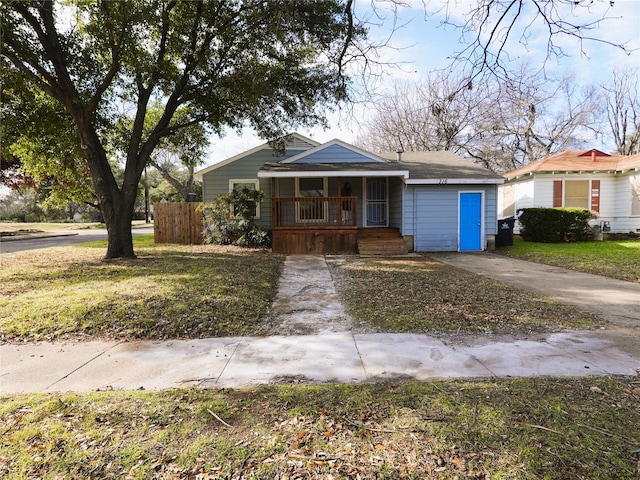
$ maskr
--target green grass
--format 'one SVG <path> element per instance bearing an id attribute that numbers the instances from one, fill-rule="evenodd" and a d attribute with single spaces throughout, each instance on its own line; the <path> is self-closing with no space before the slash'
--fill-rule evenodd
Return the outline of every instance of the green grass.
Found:
<path id="1" fill-rule="evenodd" d="M 133 238 L 134 249 L 137 253 L 141 249 L 152 249 L 163 248 L 159 245 L 155 244 L 154 239 L 154 234 L 143 234 L 139 235 L 135 235 Z M 106 251 L 108 243 L 106 239 L 104 240 L 99 240 L 87 242 L 83 242 L 82 244 L 78 245 L 78 247 L 83 248 L 98 248 Z"/>
<path id="2" fill-rule="evenodd" d="M 295 385 L 223 390 L 182 389 L 157 392 L 95 392 L 87 394 L 45 394 L 0 396 L 0 478 L 201 478 L 257 478 L 486 479 L 635 479 L 640 475 L 640 379 L 636 377 L 587 377 L 575 379 L 542 378 L 359 385 Z M 171 338 L 252 334 L 258 331 L 275 293 L 284 257 L 265 251 L 230 247 L 155 245 L 150 235 L 133 237 L 139 259 L 103 261 L 105 242 L 0 255 L 0 334 L 4 340 L 30 340 L 81 337 Z M 348 259 L 330 264 L 337 285 L 352 312 L 386 331 L 455 331 L 512 333 L 598 326 L 597 318 L 487 279 L 428 260 Z"/>
<path id="3" fill-rule="evenodd" d="M 577 242 L 550 244 L 546 243 L 526 242 L 516 237 L 513 247 L 499 248 L 497 252 L 508 256 L 566 268 L 632 282 L 640 283 L 640 240 L 609 240 L 601 242 Z"/>
<path id="4" fill-rule="evenodd" d="M 11 341 L 53 340 L 64 338 L 126 338 L 155 339 L 255 335 L 264 334 L 266 316 L 277 290 L 277 284 L 284 258 L 264 250 L 252 250 L 233 247 L 162 245 L 154 244 L 152 234 L 133 237 L 138 259 L 103 261 L 106 241 L 91 242 L 72 247 L 28 251 L 0 256 L 0 340 Z M 451 268 L 429 259 L 359 259 L 351 257 L 341 262 L 330 262 L 336 285 L 349 312 L 367 330 L 386 332 L 502 334 L 514 335 L 570 329 L 589 329 L 601 326 L 601 321 L 593 315 L 465 271 Z"/>
<path id="5" fill-rule="evenodd" d="M 151 235 L 133 237 L 138 259 L 102 261 L 106 242 L 94 242 L 80 246 L 23 252 L 0 257 L 2 264 L 0 275 L 0 338 L 28 340 L 55 339 L 73 336 L 162 339 L 167 338 L 191 338 L 247 334 L 255 332 L 275 295 L 283 258 L 265 251 L 201 246 L 154 245 Z"/>
<path id="6" fill-rule="evenodd" d="M 587 478 L 593 480 L 638 478 L 640 439 L 639 379 L 594 377 L 578 379 L 523 379 L 363 385 L 279 386 L 217 391 L 196 389 L 155 392 L 99 392 L 81 395 L 64 394 L 24 395 L 0 398 L 0 475 L 4 478 L 315 478 L 420 479 L 424 478 L 515 479 L 522 480 Z"/>

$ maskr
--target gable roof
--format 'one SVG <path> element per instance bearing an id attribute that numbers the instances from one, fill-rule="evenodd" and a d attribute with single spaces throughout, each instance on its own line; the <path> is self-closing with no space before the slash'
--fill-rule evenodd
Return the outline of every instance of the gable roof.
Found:
<path id="1" fill-rule="evenodd" d="M 262 150 L 268 150 L 273 148 L 268 141 L 251 149 L 221 161 L 194 173 L 195 178 L 201 178 L 204 174 L 254 154 Z M 299 150 L 303 149 L 307 150 L 318 146 L 319 142 L 294 132 L 286 136 L 285 147 L 290 149 Z"/>
<path id="2" fill-rule="evenodd" d="M 385 160 L 371 153 L 352 145 L 338 139 L 334 139 L 330 141 L 305 151 L 297 155 L 281 161 L 280 163 L 334 163 L 333 161 L 329 162 L 313 161 L 317 158 L 322 158 L 321 153 L 324 151 L 331 151 L 334 156 L 337 152 L 336 163 L 350 163 L 352 162 L 340 161 L 340 153 L 341 149 L 347 153 L 359 158 L 359 161 L 354 163 L 381 162 L 385 162 Z"/>
<path id="3" fill-rule="evenodd" d="M 504 178 L 511 179 L 526 174 L 537 172 L 621 172 L 634 168 L 640 168 L 640 154 L 631 156 L 615 155 L 609 155 L 593 148 L 586 151 L 568 150 L 551 156 L 539 161 L 534 162 L 503 174 Z"/>

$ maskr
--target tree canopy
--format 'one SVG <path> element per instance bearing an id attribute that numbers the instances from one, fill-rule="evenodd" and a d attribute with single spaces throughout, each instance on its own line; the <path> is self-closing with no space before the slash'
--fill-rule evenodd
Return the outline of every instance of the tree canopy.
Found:
<path id="1" fill-rule="evenodd" d="M 162 139 L 194 124 L 204 123 L 215 132 L 250 125 L 264 138 L 273 139 L 280 137 L 298 125 L 315 125 L 324 123 L 326 110 L 347 98 L 349 83 L 344 64 L 358 56 L 350 53 L 355 45 L 367 37 L 364 29 L 354 24 L 350 1 L 320 0 L 305 2 L 271 1 L 83 0 L 64 2 L 44 1 L 4 1 L 0 7 L 3 45 L 0 54 L 2 70 L 19 72 L 34 90 L 45 93 L 59 104 L 75 130 L 77 144 L 93 184 L 108 231 L 107 258 L 134 256 L 130 226 L 137 189 L 144 168 Z M 125 140 L 122 180 L 118 181 L 110 163 L 114 158 L 109 137 L 124 118 L 133 118 Z M 148 111 L 156 101 L 162 104 L 161 114 L 149 126 Z"/>

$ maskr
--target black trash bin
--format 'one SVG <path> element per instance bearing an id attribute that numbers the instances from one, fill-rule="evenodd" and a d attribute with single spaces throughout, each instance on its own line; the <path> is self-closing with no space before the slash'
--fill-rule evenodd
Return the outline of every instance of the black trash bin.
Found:
<path id="1" fill-rule="evenodd" d="M 513 230 L 516 219 L 512 216 L 498 220 L 498 231 L 496 239 L 496 247 L 513 246 Z"/>

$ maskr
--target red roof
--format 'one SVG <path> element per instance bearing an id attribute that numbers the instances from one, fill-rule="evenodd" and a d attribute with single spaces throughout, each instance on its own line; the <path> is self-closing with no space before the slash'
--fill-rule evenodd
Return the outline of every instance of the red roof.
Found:
<path id="1" fill-rule="evenodd" d="M 529 173 L 538 172 L 575 172 L 579 171 L 588 172 L 617 171 L 624 171 L 633 168 L 640 168 L 640 154 L 630 156 L 616 155 L 609 155 L 600 151 L 595 149 L 585 151 L 569 150 L 551 156 L 539 161 L 528 164 L 520 168 L 507 172 L 502 175 L 506 178 L 511 178 Z"/>

